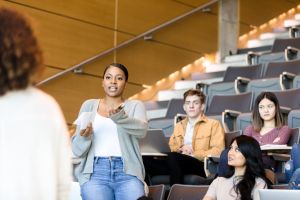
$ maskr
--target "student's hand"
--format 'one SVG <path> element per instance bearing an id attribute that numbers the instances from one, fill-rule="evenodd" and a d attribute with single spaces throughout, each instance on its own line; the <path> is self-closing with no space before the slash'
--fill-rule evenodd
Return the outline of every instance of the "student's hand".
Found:
<path id="1" fill-rule="evenodd" d="M 180 148 L 180 149 L 182 153 L 183 154 L 190 155 L 194 154 L 193 153 L 192 145 L 185 145 Z"/>
<path id="2" fill-rule="evenodd" d="M 89 137 L 92 133 L 92 124 L 93 123 L 89 122 L 86 128 L 87 129 L 83 129 L 80 131 L 80 135 L 84 137 Z"/>
<path id="3" fill-rule="evenodd" d="M 280 139 L 280 137 L 276 137 L 273 142 L 274 143 L 278 142 Z"/>
<path id="4" fill-rule="evenodd" d="M 120 112 L 120 111 L 123 107 L 123 103 L 121 104 L 116 108 L 109 109 L 108 112 L 109 116 L 113 115 L 119 112 Z"/>

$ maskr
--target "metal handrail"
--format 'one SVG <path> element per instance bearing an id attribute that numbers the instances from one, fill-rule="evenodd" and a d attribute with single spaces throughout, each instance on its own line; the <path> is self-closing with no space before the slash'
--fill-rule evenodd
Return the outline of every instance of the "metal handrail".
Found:
<path id="1" fill-rule="evenodd" d="M 36 84 L 38 86 L 57 78 L 67 73 L 75 70 L 102 57 L 112 52 L 129 44 L 141 38 L 149 35 L 159 30 L 176 22 L 203 9 L 219 1 L 217 0 L 211 0 L 211 1 L 190 11 L 175 18 L 162 24 L 151 29 L 141 34 L 122 43 L 116 46 L 94 56 L 75 65 L 58 73 L 43 80 Z"/>

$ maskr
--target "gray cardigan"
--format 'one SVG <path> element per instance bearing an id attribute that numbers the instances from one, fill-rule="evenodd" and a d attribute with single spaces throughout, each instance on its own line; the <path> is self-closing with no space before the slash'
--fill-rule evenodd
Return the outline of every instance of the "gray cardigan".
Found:
<path id="1" fill-rule="evenodd" d="M 141 155 L 138 142 L 138 138 L 142 138 L 146 135 L 147 127 L 147 122 L 145 109 L 143 103 L 139 101 L 135 100 L 126 100 L 125 103 L 124 108 L 119 112 L 109 117 L 116 123 L 117 127 L 119 141 L 122 154 L 122 158 L 124 165 L 124 172 L 131 175 L 135 176 L 143 182 L 145 176 L 145 172 Z M 81 162 L 74 168 L 74 174 L 77 179 L 81 185 L 88 181 L 90 177 L 93 172 L 94 150 L 93 139 L 93 134 L 89 137 L 84 137 L 80 136 L 80 128 L 78 124 L 75 133 L 72 139 L 72 150 L 75 157 L 80 159 Z M 98 99 L 90 99 L 83 103 L 80 110 L 79 115 L 83 112 L 93 112 L 90 116 L 90 122 L 94 121 L 99 104 L 100 100 Z"/>

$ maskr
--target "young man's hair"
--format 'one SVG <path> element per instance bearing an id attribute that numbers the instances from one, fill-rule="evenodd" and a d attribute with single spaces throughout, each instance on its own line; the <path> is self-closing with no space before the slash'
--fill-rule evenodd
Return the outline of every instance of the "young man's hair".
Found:
<path id="1" fill-rule="evenodd" d="M 201 102 L 201 104 L 205 103 L 206 96 L 199 90 L 193 89 L 189 89 L 191 90 L 187 90 L 184 94 L 183 97 L 184 95 L 184 102 L 188 96 L 192 96 L 195 95 L 199 97 Z"/>

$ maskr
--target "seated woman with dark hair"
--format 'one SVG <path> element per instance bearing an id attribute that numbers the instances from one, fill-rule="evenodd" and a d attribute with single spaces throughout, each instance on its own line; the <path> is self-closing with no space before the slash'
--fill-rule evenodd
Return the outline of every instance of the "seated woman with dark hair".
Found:
<path id="1" fill-rule="evenodd" d="M 268 181 L 266 177 L 262 159 L 262 154 L 260 149 L 259 144 L 256 140 L 248 136 L 243 135 L 235 138 L 232 143 L 229 150 L 228 155 L 228 164 L 230 168 L 229 172 L 223 177 L 219 177 L 214 180 L 210 186 L 203 200 L 219 200 L 223 199 L 232 200 L 238 199 L 245 200 L 252 199 L 256 200 L 260 198 L 257 190 L 267 188 L 269 187 Z"/>
<path id="2" fill-rule="evenodd" d="M 262 92 L 256 99 L 252 114 L 252 125 L 246 127 L 243 133 L 245 135 L 251 136 L 258 141 L 260 145 L 273 144 L 287 144 L 291 134 L 291 129 L 288 128 L 288 126 L 284 125 L 283 118 L 280 109 L 278 100 L 274 93 L 270 92 Z M 268 156 L 263 154 L 263 160 L 265 168 L 274 169 L 275 167 L 275 161 Z"/>

